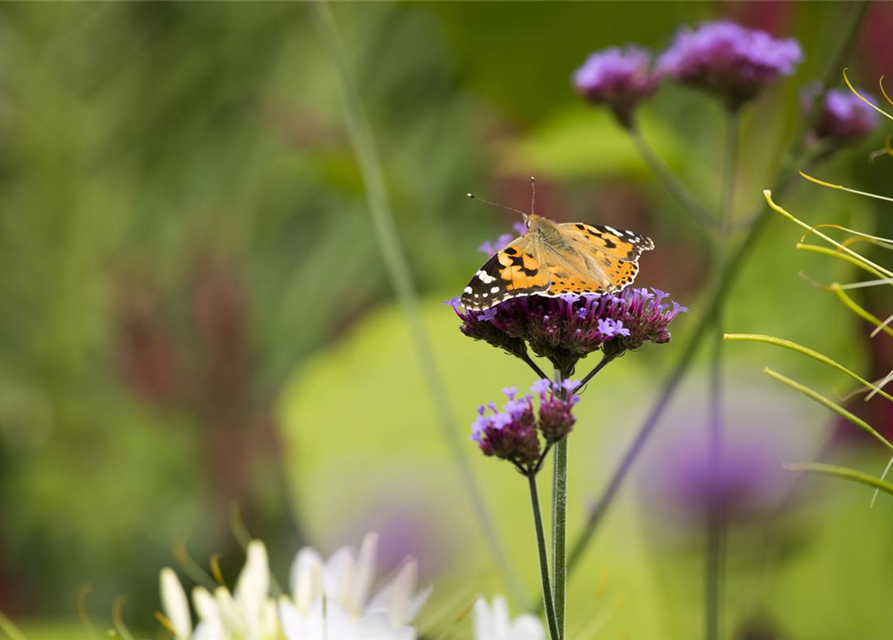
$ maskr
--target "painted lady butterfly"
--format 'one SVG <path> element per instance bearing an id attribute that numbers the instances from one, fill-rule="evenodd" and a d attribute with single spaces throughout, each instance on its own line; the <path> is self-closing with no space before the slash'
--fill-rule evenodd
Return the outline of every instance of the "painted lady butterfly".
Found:
<path id="1" fill-rule="evenodd" d="M 488 260 L 475 274 L 461 296 L 462 305 L 467 309 L 484 310 L 510 298 L 533 294 L 556 296 L 568 293 L 576 294 L 613 292 L 621 290 L 633 282 L 638 272 L 638 261 L 642 252 L 655 248 L 652 240 L 636 233 L 602 225 L 590 225 L 582 223 L 557 223 L 535 214 L 523 214 L 527 232 L 514 240 Z"/>

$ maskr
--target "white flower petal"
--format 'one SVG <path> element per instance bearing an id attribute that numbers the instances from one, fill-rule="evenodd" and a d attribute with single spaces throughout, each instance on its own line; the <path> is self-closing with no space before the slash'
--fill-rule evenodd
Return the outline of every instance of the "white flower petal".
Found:
<path id="1" fill-rule="evenodd" d="M 291 568 L 289 586 L 293 597 L 299 609 L 306 608 L 317 595 L 312 588 L 319 584 L 320 594 L 322 587 L 322 578 L 323 560 L 315 550 L 309 547 L 304 547 L 297 554 Z"/>
<path id="2" fill-rule="evenodd" d="M 426 601 L 431 592 L 430 587 L 417 595 L 415 593 L 418 580 L 418 564 L 414 558 L 408 557 L 399 570 L 396 576 L 377 592 L 370 602 L 367 608 L 368 612 L 385 611 L 389 615 L 394 626 L 403 626 L 412 620 Z"/>
<path id="3" fill-rule="evenodd" d="M 375 567 L 379 537 L 377 533 L 370 532 L 363 539 L 357 559 L 354 578 L 349 597 L 349 602 L 355 612 L 364 611 L 375 575 Z"/>
<path id="4" fill-rule="evenodd" d="M 279 601 L 279 614 L 283 632 L 287 640 L 318 640 L 326 637 L 323 605 L 322 598 L 317 599 L 305 612 L 300 612 L 288 598 L 282 597 Z"/>
<path id="5" fill-rule="evenodd" d="M 545 630 L 541 621 L 534 616 L 527 614 L 521 615 L 513 621 L 510 619 L 507 605 L 503 597 L 498 595 L 493 598 L 492 608 L 482 599 L 478 599 L 474 607 L 474 618 L 475 640 L 545 640 Z"/>
<path id="6" fill-rule="evenodd" d="M 327 600 L 341 604 L 345 602 L 354 573 L 355 561 L 355 550 L 351 547 L 343 547 L 335 552 L 327 561 L 323 569 L 323 586 Z"/>
<path id="7" fill-rule="evenodd" d="M 474 605 L 474 636 L 476 640 L 497 640 L 493 623 L 493 617 L 488 604 L 484 598 L 479 597 Z"/>
<path id="8" fill-rule="evenodd" d="M 330 607 L 327 602 L 326 617 L 326 640 L 415 640 L 416 636 L 415 630 L 409 627 L 394 627 L 385 613 L 366 614 L 359 617 L 355 617 L 338 605 L 333 603 Z"/>
<path id="9" fill-rule="evenodd" d="M 200 620 L 205 621 L 203 620 L 220 619 L 217 603 L 213 596 L 204 587 L 194 587 L 192 594 L 192 599 Z"/>
<path id="10" fill-rule="evenodd" d="M 404 624 L 407 624 L 415 619 L 421 609 L 433 591 L 433 585 L 430 585 L 418 593 L 412 601 L 406 614 L 404 620 Z"/>
<path id="11" fill-rule="evenodd" d="M 274 639 L 279 637 L 279 630 L 280 626 L 278 618 L 276 602 L 270 597 L 262 606 L 260 616 L 260 638 L 267 639 Z"/>
<path id="12" fill-rule="evenodd" d="M 321 598 L 323 593 L 323 566 L 322 561 L 318 554 L 311 548 L 304 548 L 298 554 L 292 566 L 290 582 L 295 605 L 302 613 L 307 611 L 313 602 Z"/>
<path id="13" fill-rule="evenodd" d="M 267 552 L 263 543 L 259 541 L 251 541 L 248 546 L 246 562 L 237 582 L 234 594 L 234 598 L 240 613 L 241 622 L 248 640 L 253 640 L 260 637 L 260 623 L 261 609 L 268 596 L 269 589 L 270 573 Z"/>
<path id="14" fill-rule="evenodd" d="M 225 640 L 229 637 L 219 619 L 212 621 L 203 621 L 196 627 L 195 634 L 192 636 L 192 640 Z"/>
<path id="15" fill-rule="evenodd" d="M 515 619 L 511 624 L 507 638 L 514 640 L 545 640 L 545 630 L 541 621 L 536 617 L 530 614 L 523 614 Z"/>
<path id="16" fill-rule="evenodd" d="M 492 614 L 493 627 L 496 637 L 492 640 L 501 640 L 508 637 L 510 621 L 507 603 L 502 596 L 498 595 L 493 598 L 491 614 Z"/>
<path id="17" fill-rule="evenodd" d="M 178 640 L 186 640 L 191 637 L 192 629 L 191 616 L 187 596 L 181 584 L 174 571 L 169 568 L 163 568 L 160 575 L 160 587 L 163 613 L 173 626 L 174 637 Z"/>
<path id="18" fill-rule="evenodd" d="M 215 590 L 214 595 L 222 627 L 228 632 L 226 637 L 233 636 L 240 637 L 248 635 L 244 619 L 241 613 L 239 606 L 227 589 L 223 587 L 219 587 Z"/>

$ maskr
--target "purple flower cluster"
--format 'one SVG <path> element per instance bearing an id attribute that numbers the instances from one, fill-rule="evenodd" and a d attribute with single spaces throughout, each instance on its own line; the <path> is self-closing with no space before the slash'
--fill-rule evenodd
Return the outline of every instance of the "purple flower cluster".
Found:
<path id="1" fill-rule="evenodd" d="M 811 135 L 815 139 L 826 140 L 836 145 L 846 145 L 858 143 L 874 131 L 879 123 L 879 114 L 852 92 L 835 89 L 830 89 L 826 95 Z M 822 88 L 816 83 L 805 88 L 801 95 L 801 101 L 805 114 L 812 113 L 815 100 Z M 871 100 L 871 96 L 860 91 L 861 95 Z"/>
<path id="2" fill-rule="evenodd" d="M 612 357 L 641 346 L 647 342 L 664 343 L 670 340 L 669 323 L 680 313 L 688 310 L 675 302 L 665 302 L 669 295 L 656 289 L 628 288 L 617 294 L 587 295 L 568 294 L 557 297 L 531 295 L 510 299 L 484 311 L 463 310 L 457 298 L 449 302 L 462 322 L 460 329 L 465 335 L 491 344 L 523 359 L 527 357 L 527 345 L 537 355 L 549 359 L 559 371 L 571 372 L 580 358 L 600 349 Z"/>
<path id="3" fill-rule="evenodd" d="M 623 48 L 614 47 L 591 54 L 584 64 L 574 74 L 572 80 L 577 92 L 595 104 L 605 104 L 612 109 L 620 122 L 627 126 L 631 125 L 634 109 L 641 100 L 652 95 L 657 87 L 660 77 L 651 67 L 651 58 L 648 52 L 636 46 L 629 45 Z"/>
<path id="4" fill-rule="evenodd" d="M 735 108 L 756 96 L 764 86 L 784 76 L 791 75 L 803 56 L 799 43 L 794 39 L 776 39 L 764 31 L 749 29 L 730 21 L 716 21 L 702 24 L 694 30 L 684 29 L 679 32 L 670 48 L 660 56 L 657 66 L 659 73 L 678 82 L 697 86 L 719 93 L 731 108 Z"/>
<path id="5" fill-rule="evenodd" d="M 543 457 L 540 436 L 545 440 L 546 448 L 565 437 L 572 430 L 575 420 L 571 409 L 580 399 L 574 392 L 580 385 L 579 381 L 564 380 L 559 384 L 543 378 L 530 387 L 532 393 L 517 397 L 518 391 L 513 387 L 502 390 L 508 399 L 501 412 L 493 402 L 479 408 L 477 420 L 472 424 L 471 440 L 477 442 L 485 455 L 493 456 L 510 461 L 524 474 L 537 473 Z M 539 397 L 539 409 L 538 416 L 534 407 L 534 396 Z"/>
<path id="6" fill-rule="evenodd" d="M 652 95 L 663 77 L 680 83 L 695 85 L 718 93 L 733 110 L 754 97 L 764 86 L 784 76 L 791 75 L 803 56 L 799 43 L 794 39 L 777 39 L 763 31 L 747 28 L 730 21 L 704 22 L 695 29 L 686 28 L 678 32 L 672 44 L 653 65 L 649 53 L 640 47 L 629 45 L 623 48 L 610 48 L 593 53 L 573 75 L 573 84 L 577 92 L 594 103 L 609 106 L 624 126 L 631 127 L 634 108 L 644 99 Z"/>

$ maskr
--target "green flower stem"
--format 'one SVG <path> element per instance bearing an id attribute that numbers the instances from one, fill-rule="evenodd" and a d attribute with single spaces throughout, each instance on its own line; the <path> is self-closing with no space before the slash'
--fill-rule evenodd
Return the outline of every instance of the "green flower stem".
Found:
<path id="1" fill-rule="evenodd" d="M 893 484 L 886 482 L 857 470 L 839 466 L 819 463 L 790 463 L 783 465 L 786 470 L 797 472 L 804 472 L 830 476 L 844 479 L 864 484 L 887 493 L 893 495 Z"/>
<path id="2" fill-rule="evenodd" d="M 368 206 L 377 239 L 388 275 L 395 290 L 414 342 L 423 376 L 437 411 L 441 435 L 446 443 L 492 557 L 517 605 L 527 601 L 521 584 L 514 572 L 500 543 L 472 469 L 465 455 L 464 443 L 460 439 L 429 338 L 424 327 L 410 269 L 396 232 L 381 164 L 374 138 L 340 43 L 340 34 L 327 2 L 312 2 L 308 5 L 316 20 L 322 42 L 332 62 L 344 105 L 346 122 L 349 135 L 361 174 Z"/>
<path id="3" fill-rule="evenodd" d="M 884 324 L 881 320 L 856 303 L 840 286 L 834 287 L 832 285 L 832 289 L 846 306 L 857 315 L 867 321 L 873 324 L 889 336 L 893 336 L 893 331 L 888 324 Z M 882 395 L 887 396 L 884 392 Z"/>
<path id="4" fill-rule="evenodd" d="M 568 571 L 572 572 L 578 564 L 624 481 L 690 366 L 701 342 L 712 323 L 716 312 L 724 306 L 729 292 L 748 257 L 759 240 L 770 218 L 767 207 L 762 205 L 744 239 L 733 251 L 707 294 L 707 307 L 700 317 L 688 341 L 683 347 L 677 363 L 664 382 L 652 408 L 611 477 L 596 507 L 591 513 L 583 530 L 571 549 L 568 558 Z M 822 84 L 827 88 L 840 69 L 852 45 L 859 25 L 869 4 L 869 0 L 862 0 L 851 10 L 847 23 L 842 26 L 840 32 L 844 35 L 830 58 Z M 796 174 L 796 167 L 802 152 L 803 132 L 811 128 L 820 113 L 817 108 L 799 133 L 787 161 L 773 183 L 774 190 L 780 193 L 786 192 Z"/>
<path id="5" fill-rule="evenodd" d="M 589 381 L 596 375 L 610 362 L 618 355 L 603 355 L 602 359 L 599 362 L 581 381 L 580 387 L 581 391 Z"/>
<path id="6" fill-rule="evenodd" d="M 857 416 L 847 410 L 837 403 L 820 394 L 814 390 L 768 368 L 764 368 L 764 373 L 777 380 L 800 392 L 833 411 L 837 414 L 871 435 L 880 442 L 887 448 L 893 451 L 893 445 L 882 435 L 866 422 Z"/>
<path id="7" fill-rule="evenodd" d="M 540 380 L 549 378 L 542 370 L 533 360 L 530 356 L 529 352 L 525 352 L 523 357 L 521 358 L 534 372 Z"/>
<path id="8" fill-rule="evenodd" d="M 564 638 L 565 628 L 567 574 L 567 486 L 568 464 L 568 435 L 554 444 L 552 511 L 552 580 L 556 618 L 559 635 Z M 555 373 L 556 382 L 560 384 L 562 380 L 570 377 L 571 369 L 563 371 L 556 368 Z M 598 370 L 606 363 L 604 357 L 594 369 Z M 563 388 L 560 393 L 565 394 Z"/>
<path id="9" fill-rule="evenodd" d="M 807 232 L 816 235 L 835 247 L 844 254 L 850 257 L 884 278 L 893 279 L 893 273 L 868 259 L 826 235 L 817 229 L 803 222 L 791 214 L 773 200 L 772 195 L 772 190 L 764 190 L 764 196 L 771 209 L 782 215 L 807 230 Z"/>
<path id="10" fill-rule="evenodd" d="M 833 257 L 838 258 L 856 266 L 876 276 L 880 279 L 889 279 L 889 277 L 876 270 L 860 261 L 838 251 L 827 247 L 818 246 L 801 242 L 796 245 L 797 249 L 811 252 Z"/>
<path id="11" fill-rule="evenodd" d="M 658 156 L 642 135 L 637 126 L 626 127 L 632 141 L 638 152 L 651 171 L 671 194 L 693 218 L 697 222 L 706 229 L 713 231 L 718 230 L 718 222 Z"/>
<path id="12" fill-rule="evenodd" d="M 722 586 L 724 561 L 725 515 L 721 506 L 709 514 L 707 525 L 707 543 L 705 569 L 705 635 L 708 640 L 717 640 L 720 635 L 722 607 Z M 711 476 L 715 479 L 719 475 L 722 455 L 724 411 L 723 390 L 723 308 L 717 308 L 712 331 L 714 336 L 710 361 L 710 385 L 708 397 L 709 408 L 708 445 L 710 458 Z M 726 115 L 726 135 L 725 139 L 723 188 L 720 206 L 720 229 L 719 238 L 715 245 L 715 264 L 722 266 L 726 259 L 728 237 L 734 217 L 733 213 L 737 165 L 739 120 L 737 111 L 729 110 Z"/>
<path id="13" fill-rule="evenodd" d="M 853 189 L 837 184 L 824 181 L 807 174 L 802 171 L 799 173 L 803 178 L 820 185 L 831 189 L 838 190 L 875 199 L 889 202 L 893 202 L 893 197 L 884 196 L 872 193 Z"/>
<path id="14" fill-rule="evenodd" d="M 536 482 L 536 474 L 531 473 L 527 475 L 537 542 L 544 608 L 548 625 L 551 640 L 562 640 L 558 629 L 551 585 L 545 536 Z"/>
<path id="15" fill-rule="evenodd" d="M 564 637 L 566 600 L 567 568 L 566 542 L 567 522 L 567 482 L 568 460 L 568 435 L 554 445 L 553 509 L 552 565 L 553 579 L 554 604 L 557 628 L 560 636 Z"/>
<path id="16" fill-rule="evenodd" d="M 724 339 L 730 341 L 758 342 L 781 347 L 801 354 L 834 368 L 848 376 L 862 385 L 876 392 L 892 402 L 893 397 L 862 377 L 825 355 L 811 349 L 790 341 L 766 335 L 754 334 L 724 334 Z"/>

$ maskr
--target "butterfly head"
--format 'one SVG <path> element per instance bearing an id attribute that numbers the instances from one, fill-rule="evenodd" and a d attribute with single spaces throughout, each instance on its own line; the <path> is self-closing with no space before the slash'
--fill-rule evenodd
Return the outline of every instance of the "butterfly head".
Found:
<path id="1" fill-rule="evenodd" d="M 558 240 L 560 233 L 555 223 L 547 218 L 534 214 L 524 214 L 524 223 L 527 229 L 527 234 L 536 233 L 549 239 Z"/>

